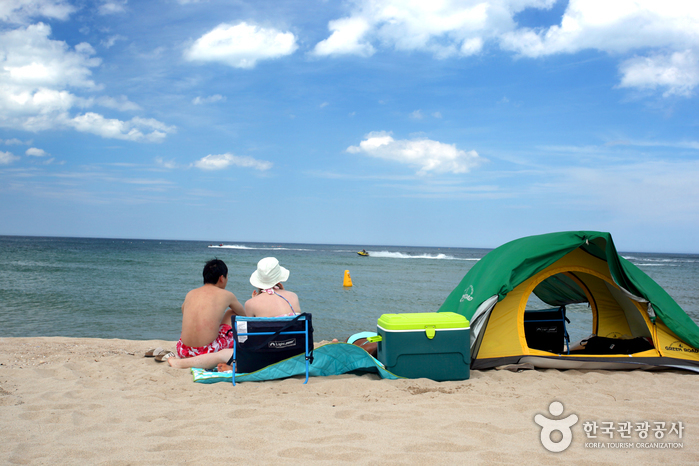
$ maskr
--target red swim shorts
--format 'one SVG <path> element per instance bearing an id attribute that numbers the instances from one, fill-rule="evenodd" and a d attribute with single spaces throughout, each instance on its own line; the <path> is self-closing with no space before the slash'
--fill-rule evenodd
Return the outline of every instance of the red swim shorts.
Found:
<path id="1" fill-rule="evenodd" d="M 190 347 L 182 343 L 181 339 L 178 341 L 176 346 L 178 355 L 181 358 L 187 358 L 199 355 L 217 352 L 224 349 L 233 348 L 234 344 L 233 332 L 228 332 L 233 329 L 230 325 L 222 324 L 219 329 L 218 337 L 211 344 L 201 347 Z"/>

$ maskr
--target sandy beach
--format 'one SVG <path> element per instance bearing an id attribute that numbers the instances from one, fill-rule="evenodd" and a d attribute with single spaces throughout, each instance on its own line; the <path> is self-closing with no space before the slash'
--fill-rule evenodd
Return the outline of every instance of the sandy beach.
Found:
<path id="1" fill-rule="evenodd" d="M 41 338 L 0 338 L 0 462 L 4 464 L 132 464 L 299 463 L 475 464 L 699 464 L 699 414 L 696 405 L 699 382 L 698 374 L 671 371 L 655 372 L 568 371 L 546 370 L 514 372 L 506 370 L 472 371 L 470 380 L 455 382 L 435 382 L 427 379 L 385 380 L 371 374 L 311 378 L 306 386 L 299 378 L 259 383 L 223 384 L 194 384 L 189 370 L 177 370 L 142 356 L 147 349 L 158 346 L 174 349 L 174 342 L 45 337 Z M 566 407 L 561 417 L 577 414 L 571 446 L 561 453 L 550 453 L 540 442 L 541 428 L 533 420 L 538 413 L 553 419 L 547 408 L 556 399 Z M 628 439 L 622 438 L 617 425 L 626 422 L 651 424 L 647 440 L 633 428 Z M 600 427 L 596 439 L 588 439 L 581 425 L 594 422 Z M 654 438 L 653 425 L 664 420 L 667 428 L 662 439 Z M 600 431 L 604 422 L 613 422 L 613 439 Z M 682 437 L 669 431 L 671 424 L 683 423 Z M 659 448 L 657 443 L 674 444 L 673 448 Z"/>

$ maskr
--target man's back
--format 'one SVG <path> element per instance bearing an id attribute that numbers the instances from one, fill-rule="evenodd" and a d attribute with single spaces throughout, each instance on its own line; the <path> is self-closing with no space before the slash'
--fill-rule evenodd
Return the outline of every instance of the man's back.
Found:
<path id="1" fill-rule="evenodd" d="M 183 319 L 181 339 L 184 344 L 191 347 L 201 347 L 209 344 L 218 336 L 219 328 L 222 323 L 230 323 L 230 317 L 233 311 L 228 309 L 232 304 L 239 303 L 232 293 L 213 284 L 206 284 L 201 287 L 193 290 L 188 293 L 182 306 Z"/>

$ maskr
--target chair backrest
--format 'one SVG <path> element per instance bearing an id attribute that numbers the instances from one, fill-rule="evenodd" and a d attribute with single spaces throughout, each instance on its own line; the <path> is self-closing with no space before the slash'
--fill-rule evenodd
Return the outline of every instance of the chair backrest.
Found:
<path id="1" fill-rule="evenodd" d="M 313 355 L 313 337 L 312 316 L 308 312 L 295 316 L 273 317 L 256 317 L 232 316 L 232 324 L 234 339 L 234 351 L 230 363 L 235 366 L 233 382 L 235 386 L 235 373 L 247 373 L 259 370 L 269 365 L 305 353 L 306 361 L 306 384 L 309 373 L 309 365 L 312 361 Z"/>
<path id="2" fill-rule="evenodd" d="M 566 306 L 561 306 L 557 308 L 534 310 L 526 310 L 524 314 L 524 323 L 525 337 L 529 348 L 560 354 L 567 348 L 568 354 L 570 354 L 570 339 L 565 325 L 567 320 L 566 315 Z"/>

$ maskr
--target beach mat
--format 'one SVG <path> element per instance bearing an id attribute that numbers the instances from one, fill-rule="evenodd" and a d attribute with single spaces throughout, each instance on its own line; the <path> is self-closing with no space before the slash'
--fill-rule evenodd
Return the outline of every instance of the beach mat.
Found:
<path id="1" fill-rule="evenodd" d="M 370 355 L 363 349 L 355 345 L 343 343 L 334 343 L 321 346 L 314 350 L 314 359 L 310 367 L 310 377 L 337 375 L 353 372 L 362 373 L 375 373 L 386 379 L 398 379 L 403 378 L 386 370 L 381 363 Z M 305 354 L 299 355 L 276 363 L 254 372 L 243 374 L 236 374 L 236 383 L 241 382 L 275 380 L 300 375 L 305 375 Z M 203 369 L 191 368 L 194 382 L 201 383 L 231 382 L 232 372 L 213 372 Z"/>

